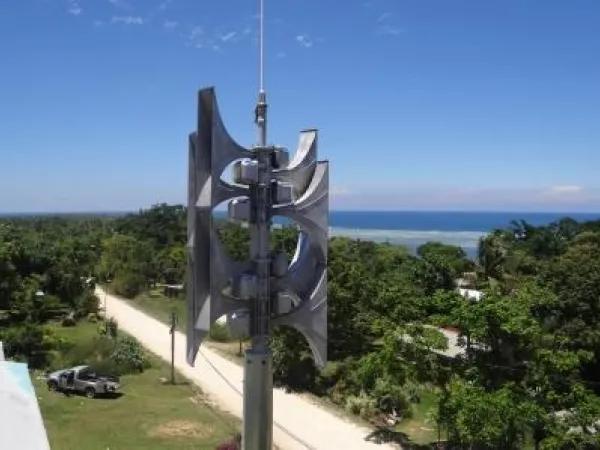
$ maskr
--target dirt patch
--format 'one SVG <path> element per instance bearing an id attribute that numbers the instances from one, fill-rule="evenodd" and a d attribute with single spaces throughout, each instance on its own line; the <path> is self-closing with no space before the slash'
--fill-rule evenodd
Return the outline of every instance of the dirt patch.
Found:
<path id="1" fill-rule="evenodd" d="M 183 420 L 173 420 L 157 426 L 148 432 L 151 437 L 164 438 L 176 438 L 180 437 L 193 438 L 206 438 L 211 436 L 214 432 L 214 428 L 210 425 Z"/>

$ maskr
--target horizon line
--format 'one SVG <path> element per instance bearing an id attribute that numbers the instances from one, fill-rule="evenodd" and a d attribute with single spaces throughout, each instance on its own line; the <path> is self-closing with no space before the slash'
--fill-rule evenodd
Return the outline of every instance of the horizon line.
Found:
<path id="1" fill-rule="evenodd" d="M 341 208 L 339 209 L 331 209 L 328 213 L 460 213 L 471 214 L 475 213 L 482 214 L 569 214 L 600 215 L 600 210 L 545 210 L 495 209 L 488 209 L 484 210 L 474 209 L 371 209 L 351 209 Z M 112 210 L 68 210 L 46 211 L 8 211 L 6 212 L 0 211 L 0 217 L 29 216 L 70 215 L 120 215 L 135 214 L 141 211 L 147 211 L 156 206 L 163 205 L 163 203 L 158 203 L 147 207 L 142 207 L 134 209 Z M 179 203 L 164 203 L 164 205 L 171 206 L 187 206 Z M 214 212 L 226 212 L 225 209 L 219 209 Z"/>

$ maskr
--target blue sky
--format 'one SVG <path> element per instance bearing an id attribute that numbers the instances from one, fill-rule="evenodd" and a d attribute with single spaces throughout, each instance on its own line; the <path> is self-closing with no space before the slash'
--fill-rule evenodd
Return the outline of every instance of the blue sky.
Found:
<path id="1" fill-rule="evenodd" d="M 294 149 L 300 128 L 319 127 L 321 156 L 331 161 L 332 209 L 600 211 L 600 3 L 596 0 L 356 0 L 267 0 L 267 85 L 270 107 L 270 141 Z M 196 90 L 215 84 L 226 126 L 240 143 L 250 146 L 254 141 L 253 112 L 257 86 L 256 0 L 0 0 L 0 212 L 41 211 L 133 210 L 159 202 L 184 202 L 186 189 L 187 136 L 195 124 Z"/>

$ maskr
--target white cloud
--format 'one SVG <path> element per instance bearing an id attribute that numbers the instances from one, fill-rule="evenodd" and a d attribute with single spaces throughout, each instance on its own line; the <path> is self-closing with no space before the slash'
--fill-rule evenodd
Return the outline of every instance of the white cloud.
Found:
<path id="1" fill-rule="evenodd" d="M 78 16 L 79 15 L 83 12 L 83 10 L 80 5 L 78 0 L 68 0 L 67 3 L 67 12 L 72 15 Z"/>
<path id="2" fill-rule="evenodd" d="M 195 26 L 190 33 L 190 39 L 193 39 L 199 36 L 204 35 L 204 29 L 200 26 Z"/>
<path id="3" fill-rule="evenodd" d="M 222 50 L 223 46 L 238 42 L 248 36 L 245 29 L 238 31 L 233 30 L 225 33 L 218 30 L 206 30 L 201 26 L 194 26 L 185 36 L 188 46 L 200 49 L 209 49 L 218 52 Z"/>
<path id="4" fill-rule="evenodd" d="M 351 193 L 349 189 L 345 187 L 339 186 L 335 186 L 330 190 L 330 194 L 332 197 L 336 197 L 350 195 Z"/>
<path id="5" fill-rule="evenodd" d="M 216 39 L 212 36 L 206 33 L 203 27 L 199 26 L 195 26 L 188 35 L 187 39 L 188 45 L 198 49 L 211 49 L 214 51 L 220 51 L 220 46 L 216 43 Z"/>
<path id="6" fill-rule="evenodd" d="M 378 23 L 382 23 L 388 20 L 392 15 L 392 14 L 388 12 L 384 12 L 378 17 L 377 22 Z"/>
<path id="7" fill-rule="evenodd" d="M 369 185 L 353 185 L 351 191 L 347 191 L 344 185 L 331 187 L 332 208 L 345 209 L 370 209 L 393 210 L 401 209 L 418 210 L 467 210 L 488 211 L 492 210 L 509 211 L 564 211 L 571 212 L 600 210 L 600 188 L 565 185 L 538 187 L 492 188 L 478 187 L 467 188 L 458 186 L 398 184 L 384 185 Z"/>
<path id="8" fill-rule="evenodd" d="M 188 44 L 196 48 L 201 48 L 205 47 L 206 43 L 205 35 L 204 30 L 201 26 L 195 26 L 191 31 L 188 36 Z"/>
<path id="9" fill-rule="evenodd" d="M 306 48 L 311 48 L 314 44 L 314 42 L 306 35 L 297 35 L 295 39 L 302 46 Z"/>
<path id="10" fill-rule="evenodd" d="M 166 10 L 169 5 L 172 1 L 173 0 L 164 0 L 163 3 L 162 1 L 158 7 L 158 10 L 161 11 L 162 11 Z"/>
<path id="11" fill-rule="evenodd" d="M 402 29 L 399 28 L 395 26 L 388 24 L 383 24 L 377 28 L 377 34 L 381 35 L 396 36 L 397 36 L 402 33 Z"/>
<path id="12" fill-rule="evenodd" d="M 165 20 L 163 24 L 163 27 L 166 29 L 173 29 L 177 27 L 178 27 L 179 23 L 177 21 L 169 20 Z"/>
<path id="13" fill-rule="evenodd" d="M 233 40 L 237 36 L 237 32 L 233 31 L 230 32 L 220 36 L 220 40 L 223 42 L 227 42 Z"/>
<path id="14" fill-rule="evenodd" d="M 108 0 L 112 5 L 118 8 L 127 9 L 131 9 L 131 5 L 125 0 Z"/>
<path id="15" fill-rule="evenodd" d="M 104 21 L 100 20 L 95 20 L 94 19 L 93 24 L 95 27 L 100 27 L 104 25 L 105 23 Z"/>
<path id="16" fill-rule="evenodd" d="M 376 31 L 378 35 L 397 36 L 404 30 L 390 23 L 390 19 L 393 15 L 389 12 L 383 12 L 377 19 L 377 26 Z"/>
<path id="17" fill-rule="evenodd" d="M 281 51 L 276 54 L 277 59 L 278 58 L 281 59 L 286 57 L 287 56 L 286 52 L 282 51 Z"/>
<path id="18" fill-rule="evenodd" d="M 144 24 L 144 20 L 142 17 L 138 16 L 113 16 L 111 20 L 111 23 L 115 24 L 120 23 L 126 25 L 140 25 Z"/>
<path id="19" fill-rule="evenodd" d="M 576 185 L 558 185 L 551 188 L 551 192 L 557 194 L 577 194 L 583 192 L 583 187 Z"/>

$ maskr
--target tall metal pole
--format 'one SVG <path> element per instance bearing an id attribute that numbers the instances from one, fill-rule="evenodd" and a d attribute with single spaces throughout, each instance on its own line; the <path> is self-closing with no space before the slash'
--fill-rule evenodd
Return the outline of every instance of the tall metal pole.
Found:
<path id="1" fill-rule="evenodd" d="M 264 51 L 264 0 L 259 0 L 259 19 L 260 23 L 259 28 L 259 91 L 258 102 L 256 108 L 256 122 L 258 129 L 258 147 L 265 147 L 267 144 L 267 110 L 266 95 L 264 79 L 265 56 Z"/>
<path id="2" fill-rule="evenodd" d="M 176 315 L 174 311 L 171 314 L 171 325 L 170 329 L 171 339 L 171 384 L 175 385 L 175 368 L 174 364 L 175 346 L 176 319 Z"/>
<path id="3" fill-rule="evenodd" d="M 257 292 L 250 309 L 250 324 L 251 346 L 245 353 L 243 450 L 271 450 L 272 444 L 272 358 L 269 344 L 271 307 L 270 290 L 270 275 L 271 263 L 270 240 L 272 194 L 271 189 L 272 149 L 267 147 L 267 112 L 266 93 L 264 87 L 264 0 L 259 0 L 260 4 L 259 73 L 259 92 L 256 110 L 256 122 L 258 129 L 258 144 L 255 149 L 258 166 L 258 182 L 250 188 L 250 199 L 253 218 L 250 223 L 251 245 L 251 257 L 255 266 L 257 277 Z"/>

